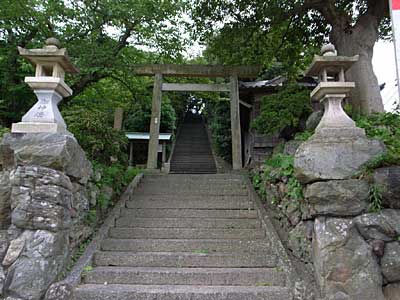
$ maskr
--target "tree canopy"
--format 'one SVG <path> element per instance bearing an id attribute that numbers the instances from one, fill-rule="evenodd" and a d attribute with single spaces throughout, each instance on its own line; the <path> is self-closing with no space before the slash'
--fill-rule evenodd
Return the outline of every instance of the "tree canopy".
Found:
<path id="1" fill-rule="evenodd" d="M 274 66 L 279 62 L 288 77 L 296 77 L 310 60 L 313 54 L 318 53 L 321 44 L 329 39 L 337 48 L 339 55 L 360 55 L 360 60 L 348 75 L 348 79 L 356 81 L 358 87 L 352 97 L 354 108 L 363 113 L 369 113 L 383 109 L 379 86 L 373 71 L 372 64 L 373 47 L 378 38 L 389 38 L 390 29 L 388 1 L 384 0 L 240 0 L 233 1 L 224 0 L 202 0 L 193 2 L 192 17 L 194 21 L 196 35 L 202 36 L 202 41 L 208 45 L 208 54 L 211 59 L 227 63 L 262 62 L 266 68 Z"/>
<path id="2" fill-rule="evenodd" d="M 84 91 L 86 87 L 106 77 L 112 77 L 120 82 L 127 88 L 132 87 L 132 82 L 126 77 L 130 72 L 130 66 L 135 63 L 146 62 L 165 62 L 182 60 L 182 51 L 184 44 L 181 32 L 183 22 L 180 17 L 184 7 L 184 0 L 169 0 L 139 1 L 133 0 L 59 1 L 19 0 L 21 1 L 3 0 L 0 10 L 0 118 L 3 125 L 8 125 L 12 122 L 19 120 L 21 116 L 32 104 L 35 100 L 33 93 L 23 82 L 25 76 L 32 74 L 33 70 L 25 61 L 18 56 L 17 46 L 32 48 L 42 47 L 45 39 L 49 37 L 57 37 L 67 49 L 74 62 L 80 68 L 80 74 L 66 79 L 74 92 L 74 96 L 78 95 Z"/>

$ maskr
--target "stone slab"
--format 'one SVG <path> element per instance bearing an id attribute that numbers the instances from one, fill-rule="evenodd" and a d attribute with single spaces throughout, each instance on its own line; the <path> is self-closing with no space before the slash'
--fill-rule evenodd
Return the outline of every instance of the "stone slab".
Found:
<path id="1" fill-rule="evenodd" d="M 57 123 L 42 123 L 24 122 L 20 122 L 18 123 L 13 123 L 12 126 L 11 132 L 14 133 L 60 133 L 73 135 L 67 131 L 66 128 Z"/>
<path id="2" fill-rule="evenodd" d="M 148 218 L 159 218 L 163 217 L 168 218 L 180 218 L 178 217 L 187 218 L 235 218 L 252 219 L 258 217 L 257 211 L 250 209 L 186 209 L 169 209 L 143 208 L 133 209 L 123 208 L 121 211 L 121 215 L 125 217 L 129 217 L 133 218 L 137 217 Z"/>
<path id="3" fill-rule="evenodd" d="M 210 286 L 171 286 L 165 285 L 161 286 L 147 285 L 101 285 L 91 284 L 89 285 L 83 285 L 76 289 L 73 300 L 152 300 L 156 299 L 169 300 L 266 300 L 264 299 L 273 300 L 291 299 L 291 294 L 288 288 L 280 287 L 256 287 Z"/>
<path id="4" fill-rule="evenodd" d="M 256 228 L 260 228 L 260 221 L 256 219 L 219 219 L 215 218 L 211 219 L 203 218 L 198 219 L 188 218 L 137 218 L 123 217 L 118 219 L 116 223 L 116 227 L 125 227 L 158 228 L 225 228 L 243 228 L 247 229 Z"/>
<path id="5" fill-rule="evenodd" d="M 171 252 L 107 252 L 103 251 L 95 253 L 94 262 L 95 266 L 123 266 L 146 267 L 202 267 L 225 268 L 261 267 L 276 267 L 278 263 L 277 257 L 274 255 L 267 255 L 263 253 L 207 253 Z"/>
<path id="6" fill-rule="evenodd" d="M 261 239 L 265 238 L 265 232 L 261 229 L 197 229 L 175 228 L 110 228 L 110 238 L 142 238 L 165 239 L 227 239 L 246 240 Z"/>
<path id="7" fill-rule="evenodd" d="M 107 281 L 107 284 L 127 284 L 144 285 L 148 284 L 165 285 L 193 285 L 216 286 L 252 286 L 256 285 L 281 286 L 285 286 L 285 274 L 276 270 L 275 268 L 160 268 L 120 267 L 97 267 L 87 274 L 84 279 L 84 283 L 89 284 L 103 284 Z"/>
<path id="8" fill-rule="evenodd" d="M 271 253 L 270 245 L 267 241 L 259 240 L 240 240 L 218 239 L 107 239 L 102 242 L 101 249 L 105 251 L 121 251 L 144 252 L 203 252 L 207 253 L 224 252 L 228 253 L 251 252 L 258 252 Z"/>

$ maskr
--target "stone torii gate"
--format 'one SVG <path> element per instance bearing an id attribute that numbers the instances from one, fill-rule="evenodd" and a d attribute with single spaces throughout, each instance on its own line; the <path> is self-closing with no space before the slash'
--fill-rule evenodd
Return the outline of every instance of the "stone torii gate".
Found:
<path id="1" fill-rule="evenodd" d="M 230 97 L 231 124 L 232 138 L 232 163 L 234 171 L 242 168 L 242 154 L 241 139 L 240 116 L 240 107 L 238 80 L 240 78 L 256 78 L 262 68 L 258 66 L 234 66 L 212 65 L 183 65 L 161 64 L 145 64 L 143 65 L 133 65 L 133 71 L 135 75 L 144 76 L 154 76 L 154 82 L 150 131 L 150 136 L 147 165 L 148 169 L 157 169 L 157 157 L 158 141 L 160 125 L 162 91 L 169 91 L 208 92 L 230 92 Z M 163 77 L 210 77 L 214 78 L 219 77 L 231 79 L 229 84 L 205 84 L 183 83 L 163 83 Z"/>

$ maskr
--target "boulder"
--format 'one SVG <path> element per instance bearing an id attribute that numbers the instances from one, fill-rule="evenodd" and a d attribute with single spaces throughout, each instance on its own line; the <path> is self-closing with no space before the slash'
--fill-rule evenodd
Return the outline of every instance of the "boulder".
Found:
<path id="1" fill-rule="evenodd" d="M 73 136 L 59 133 L 31 133 L 27 134 L 6 134 L 1 142 L 0 147 L 9 147 L 14 151 L 15 161 L 17 165 L 36 165 L 50 168 L 64 172 L 66 175 L 84 183 L 89 179 L 92 173 L 91 163 L 87 160 L 84 152 Z"/>
<path id="2" fill-rule="evenodd" d="M 323 182 L 318 182 L 308 185 L 306 189 L 305 196 L 306 201 L 310 204 L 310 212 L 313 217 L 318 216 L 354 216 L 358 215 L 366 210 L 368 206 L 369 189 L 369 185 L 365 180 L 350 179 L 348 180 L 335 180 Z"/>
<path id="3" fill-rule="evenodd" d="M 400 300 L 400 283 L 396 283 L 392 284 L 389 284 L 385 286 L 383 290 L 385 298 L 385 300 Z"/>
<path id="4" fill-rule="evenodd" d="M 4 229 L 8 227 L 10 224 L 11 207 L 10 200 L 11 193 L 10 172 L 8 171 L 2 171 L 4 172 L 0 172 L 0 229 Z"/>
<path id="5" fill-rule="evenodd" d="M 311 139 L 301 144 L 296 152 L 294 164 L 296 176 L 300 182 L 304 184 L 319 181 L 348 179 L 358 171 L 366 162 L 380 154 L 384 153 L 385 147 L 382 142 L 375 140 L 371 140 L 360 136 L 351 139 L 347 138 L 335 137 L 324 137 L 320 135 L 314 135 Z"/>
<path id="6" fill-rule="evenodd" d="M 8 270 L 5 283 L 5 294 L 15 296 L 19 298 L 33 300 L 40 300 L 44 295 L 50 284 L 54 282 L 65 266 L 68 255 L 68 237 L 65 232 L 53 233 L 48 231 L 40 230 L 35 231 L 25 230 L 21 238 L 25 239 L 25 246 L 19 258 L 12 264 Z"/>
<path id="7" fill-rule="evenodd" d="M 316 129 L 316 128 L 320 122 L 324 113 L 323 111 L 314 111 L 308 118 L 306 122 L 306 130 L 312 131 Z"/>
<path id="8" fill-rule="evenodd" d="M 370 246 L 359 234 L 351 219 L 319 217 L 315 220 L 314 226 L 313 247 L 313 259 L 317 283 L 320 289 L 322 299 L 346 299 L 351 300 L 360 299 L 366 299 L 383 300 L 382 285 L 382 275 L 378 264 Z"/>
<path id="9" fill-rule="evenodd" d="M 373 175 L 374 181 L 378 186 L 382 187 L 382 203 L 384 207 L 400 209 L 400 166 L 391 166 L 389 167 L 380 168 L 375 170 Z"/>
<path id="10" fill-rule="evenodd" d="M 291 156 L 295 155 L 296 152 L 299 147 L 303 142 L 304 141 L 291 140 L 284 144 L 284 147 L 283 154 L 287 155 L 291 155 Z"/>
<path id="11" fill-rule="evenodd" d="M 73 296 L 73 288 L 70 284 L 61 282 L 57 283 L 55 283 L 51 285 L 49 289 L 48 289 L 44 298 L 44 300 L 71 300 Z"/>
<path id="12" fill-rule="evenodd" d="M 396 240 L 400 234 L 400 210 L 389 209 L 385 209 L 377 213 L 370 213 L 364 214 L 355 218 L 354 221 L 361 235 L 367 240 L 382 240 L 388 242 Z"/>
<path id="13" fill-rule="evenodd" d="M 385 251 L 384 255 L 381 259 L 381 265 L 382 273 L 386 280 L 390 283 L 400 281 L 400 243 L 398 242 L 392 242 L 390 243 L 386 243 L 385 247 Z"/>

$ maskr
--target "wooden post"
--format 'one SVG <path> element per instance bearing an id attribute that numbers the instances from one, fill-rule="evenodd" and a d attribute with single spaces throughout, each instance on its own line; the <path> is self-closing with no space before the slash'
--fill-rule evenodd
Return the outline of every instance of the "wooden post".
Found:
<path id="1" fill-rule="evenodd" d="M 160 124 L 161 110 L 162 88 L 162 74 L 156 74 L 154 84 L 153 90 L 152 109 L 150 128 L 150 137 L 148 151 L 147 169 L 157 169 L 157 160 L 158 152 L 159 134 Z"/>
<path id="2" fill-rule="evenodd" d="M 234 170 L 238 170 L 242 169 L 242 160 L 241 137 L 240 114 L 239 92 L 238 79 L 237 75 L 230 75 L 230 100 L 231 122 L 232 146 L 232 166 Z"/>
<path id="3" fill-rule="evenodd" d="M 123 109 L 121 108 L 117 108 L 115 109 L 114 118 L 114 129 L 119 131 L 122 130 L 123 114 Z"/>
<path id="4" fill-rule="evenodd" d="M 133 141 L 131 141 L 133 140 L 129 141 L 130 148 L 129 151 L 130 149 L 129 158 L 129 166 L 131 167 L 133 163 Z"/>
<path id="5" fill-rule="evenodd" d="M 166 153 L 167 155 L 166 150 L 166 143 L 164 140 L 162 143 L 162 163 L 164 164 L 166 161 Z"/>

